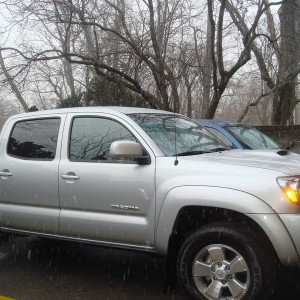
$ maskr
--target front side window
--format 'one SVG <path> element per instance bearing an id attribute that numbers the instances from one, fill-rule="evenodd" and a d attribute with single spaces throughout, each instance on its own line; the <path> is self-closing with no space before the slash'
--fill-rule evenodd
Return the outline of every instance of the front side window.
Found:
<path id="1" fill-rule="evenodd" d="M 109 154 L 110 146 L 113 142 L 123 140 L 136 141 L 135 137 L 122 125 L 119 123 L 110 119 L 94 117 L 78 117 L 73 120 L 70 138 L 69 155 L 70 160 L 75 161 L 111 161 Z"/>
<path id="2" fill-rule="evenodd" d="M 55 157 L 58 136 L 60 124 L 60 118 L 53 118 L 51 119 L 41 119 L 21 121 L 15 124 L 12 131 L 8 144 L 7 152 L 9 155 L 23 159 L 42 160 L 53 160 Z"/>

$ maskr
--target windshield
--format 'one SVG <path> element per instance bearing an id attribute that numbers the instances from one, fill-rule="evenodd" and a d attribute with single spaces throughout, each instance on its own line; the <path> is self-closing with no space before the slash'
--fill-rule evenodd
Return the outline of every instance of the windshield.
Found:
<path id="1" fill-rule="evenodd" d="M 257 150 L 258 149 L 278 149 L 281 147 L 276 142 L 266 135 L 260 131 L 254 128 L 245 126 L 229 126 L 225 128 L 227 129 L 226 130 L 233 134 L 236 138 L 244 144 L 251 149 Z"/>
<path id="2" fill-rule="evenodd" d="M 130 114 L 129 116 L 147 133 L 166 156 L 185 155 L 191 155 L 217 151 L 228 150 L 228 147 L 220 140 L 199 124 L 187 118 L 182 117 L 182 116 L 166 114 Z"/>

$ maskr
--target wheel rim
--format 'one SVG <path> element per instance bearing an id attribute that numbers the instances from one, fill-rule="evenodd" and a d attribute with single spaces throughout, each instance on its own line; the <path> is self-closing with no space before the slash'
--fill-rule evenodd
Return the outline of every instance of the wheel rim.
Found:
<path id="1" fill-rule="evenodd" d="M 197 288 L 203 296 L 210 300 L 238 300 L 243 298 L 249 288 L 250 282 L 250 275 L 249 268 L 244 258 L 235 250 L 227 245 L 219 244 L 212 244 L 200 250 L 193 261 L 192 272 L 194 282 Z"/>

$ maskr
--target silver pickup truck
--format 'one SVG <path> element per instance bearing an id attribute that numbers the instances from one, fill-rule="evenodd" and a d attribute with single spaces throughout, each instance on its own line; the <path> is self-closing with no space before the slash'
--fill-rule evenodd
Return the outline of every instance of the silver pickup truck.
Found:
<path id="1" fill-rule="evenodd" d="M 0 229 L 4 231 L 82 242 L 147 252 L 166 257 L 166 279 L 170 286 L 176 278 L 190 299 L 213 300 L 266 300 L 274 290 L 279 266 L 297 267 L 300 263 L 300 161 L 298 155 L 285 151 L 264 151 L 230 150 L 219 140 L 205 129 L 186 117 L 168 112 L 146 109 L 115 107 L 87 107 L 35 112 L 13 116 L 5 124 L 0 135 Z"/>

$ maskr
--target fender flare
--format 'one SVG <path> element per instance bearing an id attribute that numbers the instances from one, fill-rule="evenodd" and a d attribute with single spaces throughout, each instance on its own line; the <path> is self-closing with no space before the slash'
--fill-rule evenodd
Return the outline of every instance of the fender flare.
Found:
<path id="1" fill-rule="evenodd" d="M 214 186 L 180 186 L 174 188 L 168 192 L 163 202 L 158 216 L 156 232 L 156 247 L 160 253 L 167 255 L 168 249 L 169 239 L 173 231 L 173 228 L 178 214 L 182 208 L 190 206 L 213 207 L 235 211 L 244 215 L 250 218 L 261 227 L 269 238 L 280 259 L 285 264 L 289 264 L 285 261 L 289 260 L 289 262 L 299 259 L 296 250 L 287 230 L 275 211 L 265 202 L 261 199 L 251 194 L 238 190 Z M 288 247 L 289 251 L 285 251 Z"/>

